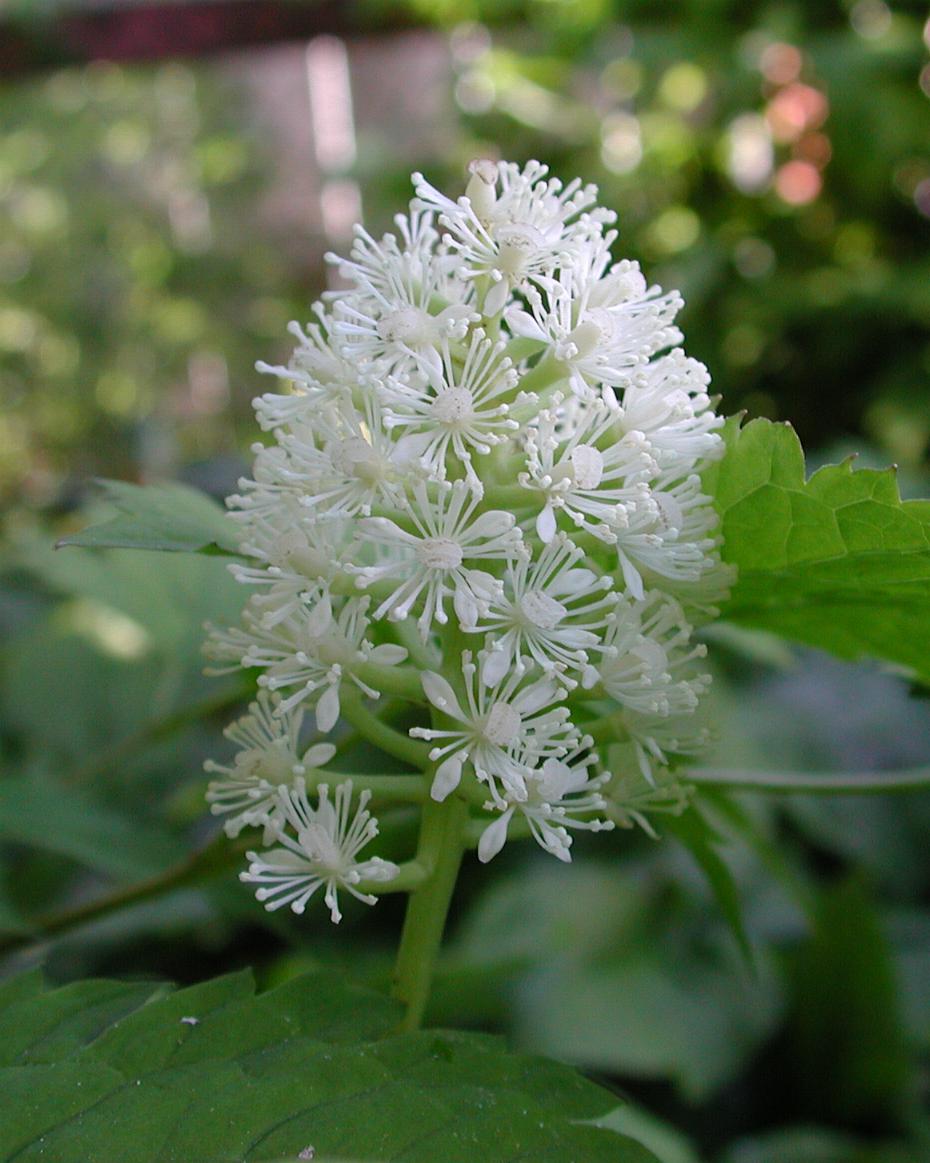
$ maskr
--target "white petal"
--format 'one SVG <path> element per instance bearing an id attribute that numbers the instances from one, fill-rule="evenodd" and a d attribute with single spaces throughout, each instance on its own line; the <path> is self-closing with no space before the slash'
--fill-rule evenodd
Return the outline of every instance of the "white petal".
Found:
<path id="1" fill-rule="evenodd" d="M 328 733 L 335 725 L 340 715 L 340 706 L 338 684 L 330 684 L 319 700 L 315 709 L 315 713 L 317 728 L 321 733 Z"/>
<path id="2" fill-rule="evenodd" d="M 507 309 L 504 316 L 511 332 L 515 335 L 543 342 L 547 342 L 547 336 L 533 317 L 518 307 L 514 306 Z"/>
<path id="3" fill-rule="evenodd" d="M 572 568 L 562 572 L 554 578 L 549 588 L 549 592 L 553 595 L 575 595 L 593 589 L 597 583 L 599 577 L 590 569 Z"/>
<path id="4" fill-rule="evenodd" d="M 556 531 L 556 522 L 554 513 L 551 505 L 548 503 L 538 515 L 536 521 L 536 531 L 541 540 L 545 543 L 551 542 L 555 535 Z"/>
<path id="5" fill-rule="evenodd" d="M 625 554 L 620 554 L 620 560 L 623 576 L 631 596 L 637 600 L 642 600 L 644 596 L 644 589 L 642 579 L 637 569 Z"/>
<path id="6" fill-rule="evenodd" d="M 512 651 L 505 649 L 492 649 L 487 654 L 482 664 L 481 673 L 483 683 L 487 686 L 492 687 L 502 681 L 511 666 L 512 660 Z"/>
<path id="7" fill-rule="evenodd" d="M 333 621 L 331 601 L 328 592 L 325 592 L 307 617 L 306 628 L 308 633 L 313 637 L 320 637 L 326 633 Z"/>
<path id="8" fill-rule="evenodd" d="M 484 301 L 483 309 L 485 317 L 497 315 L 505 305 L 509 296 L 510 290 L 507 280 L 502 278 L 488 291 Z"/>
<path id="9" fill-rule="evenodd" d="M 468 540 L 473 541 L 477 539 L 489 539 L 502 535 L 514 528 L 515 522 L 515 516 L 508 511 L 500 510 L 493 510 L 483 514 L 477 518 L 468 530 Z"/>
<path id="10" fill-rule="evenodd" d="M 391 644 L 380 644 L 373 648 L 369 655 L 369 661 L 382 665 L 392 666 L 402 663 L 407 657 L 407 650 L 399 645 Z"/>
<path id="11" fill-rule="evenodd" d="M 553 679 L 541 679 L 519 693 L 512 701 L 513 707 L 519 711 L 521 715 L 532 714 L 546 706 L 561 701 L 556 697 L 560 692 L 560 686 Z"/>
<path id="12" fill-rule="evenodd" d="M 479 601 L 490 602 L 497 600 L 503 592 L 503 585 L 501 581 L 484 571 L 468 569 L 463 572 L 468 585 Z"/>
<path id="13" fill-rule="evenodd" d="M 441 384 L 443 380 L 443 367 L 441 355 L 435 347 L 427 347 L 417 352 L 417 356 L 427 370 L 427 373 L 433 382 Z"/>
<path id="14" fill-rule="evenodd" d="M 453 600 L 453 606 L 462 629 L 466 630 L 474 628 L 477 622 L 480 611 L 474 595 L 466 584 L 458 584 L 455 589 Z"/>
<path id="15" fill-rule="evenodd" d="M 483 863 L 487 863 L 500 852 L 507 838 L 509 822 L 514 808 L 510 808 L 488 826 L 481 835 L 478 847 L 478 858 Z"/>
<path id="16" fill-rule="evenodd" d="M 425 432 L 408 434 L 402 437 L 396 442 L 391 458 L 396 463 L 402 465 L 418 459 L 423 455 L 433 437 L 432 432 Z"/>
<path id="17" fill-rule="evenodd" d="M 360 879 L 381 882 L 391 881 L 399 874 L 399 866 L 393 862 L 378 857 L 374 857 L 356 866 Z"/>
<path id="18" fill-rule="evenodd" d="M 461 721 L 466 721 L 455 694 L 449 683 L 441 676 L 434 672 L 426 671 L 421 676 L 421 682 L 425 693 L 430 702 L 439 710 Z"/>
<path id="19" fill-rule="evenodd" d="M 332 758 L 335 753 L 336 749 L 333 745 L 326 743 L 321 743 L 310 747 L 302 758 L 302 763 L 307 767 L 320 767 L 326 764 Z"/>
<path id="20" fill-rule="evenodd" d="M 430 793 L 432 799 L 441 802 L 459 785 L 464 760 L 461 754 L 454 754 L 442 762 L 436 771 Z"/>

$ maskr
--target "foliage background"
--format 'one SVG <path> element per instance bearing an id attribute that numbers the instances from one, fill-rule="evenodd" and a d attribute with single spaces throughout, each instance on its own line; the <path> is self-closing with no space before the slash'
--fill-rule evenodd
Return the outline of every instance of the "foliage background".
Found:
<path id="1" fill-rule="evenodd" d="M 328 161 L 307 99 L 305 45 L 291 43 L 212 58 L 131 66 L 100 62 L 7 79 L 0 92 L 0 485 L 5 500 L 0 677 L 0 924 L 12 939 L 29 923 L 169 869 L 213 832 L 202 811 L 202 758 L 217 753 L 224 714 L 246 692 L 200 676 L 201 622 L 235 614 L 239 593 L 217 560 L 50 551 L 54 535 L 85 521 L 93 475 L 145 481 L 177 476 L 223 494 L 243 469 L 252 438 L 249 399 L 264 388 L 252 361 L 286 356 L 286 327 L 325 288 L 324 250 L 344 247 L 338 211 L 359 195 L 369 229 L 383 229 L 407 196 L 411 168 L 454 190 L 470 157 L 489 152 L 548 161 L 556 173 L 594 180 L 620 216 L 620 248 L 662 285 L 682 288 L 688 351 L 708 363 L 727 410 L 792 420 L 816 464 L 856 449 L 865 463 L 899 462 L 904 493 L 926 495 L 930 356 L 930 35 L 925 5 L 900 3 L 659 4 L 554 0 L 508 6 L 424 1 L 402 11 L 416 30 L 391 31 L 398 6 L 368 5 L 348 45 L 357 146 Z M 438 1022 L 508 1031 L 515 1045 L 570 1060 L 631 1097 L 668 1163 L 917 1163 L 930 1153 L 926 1106 L 930 1044 L 930 799 L 759 797 L 703 798 L 744 901 L 755 969 L 748 968 L 690 854 L 638 834 L 589 838 L 568 870 L 521 850 L 465 875 L 431 1017 Z M 41 959 L 58 981 L 96 973 L 196 980 L 251 963 L 267 985 L 314 965 L 343 967 L 370 985 L 384 982 L 401 917 L 397 901 L 348 915 L 341 930 L 263 913 L 227 868 L 5 956 L 6 972 Z M 730 767 L 832 771 L 894 769 L 928 762 L 930 714 L 920 692 L 874 666 L 849 666 L 754 635 L 715 633 L 717 764 Z"/>

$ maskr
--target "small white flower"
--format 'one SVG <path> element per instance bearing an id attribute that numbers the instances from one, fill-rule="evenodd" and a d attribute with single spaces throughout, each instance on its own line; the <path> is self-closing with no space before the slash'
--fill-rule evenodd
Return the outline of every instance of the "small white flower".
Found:
<path id="1" fill-rule="evenodd" d="M 650 490 L 650 505 L 630 509 L 628 522 L 614 527 L 616 551 L 623 578 L 631 595 L 639 601 L 645 596 L 644 571 L 675 582 L 691 583 L 699 581 L 715 564 L 716 539 L 711 536 L 719 520 L 709 498 L 702 493 L 700 477 L 692 475 L 673 484 L 666 478 L 658 478 Z"/>
<path id="2" fill-rule="evenodd" d="M 326 259 L 337 266 L 342 277 L 355 283 L 355 290 L 329 293 L 335 305 L 334 333 L 341 338 L 344 356 L 357 364 L 373 366 L 379 374 L 406 375 L 423 365 L 439 369 L 438 349 L 443 341 L 465 339 L 470 324 L 480 321 L 480 315 L 465 301 L 473 294 L 471 285 L 456 278 L 460 265 L 456 258 L 442 253 L 430 213 L 414 212 L 409 218 L 399 215 L 395 218 L 402 240 L 388 233 L 378 243 L 361 227 L 356 227 L 356 237 L 349 261 L 330 254 Z"/>
<path id="3" fill-rule="evenodd" d="M 507 566 L 502 594 L 492 600 L 487 611 L 472 631 L 488 635 L 481 676 L 486 685 L 495 685 L 519 665 L 535 661 L 543 671 L 553 671 L 569 688 L 577 684 L 570 671 L 580 672 L 588 663 L 588 652 L 602 650 L 601 634 L 620 598 L 612 591 L 612 579 L 579 565 L 586 554 L 564 534 L 556 534 L 534 560 L 523 558 Z"/>
<path id="4" fill-rule="evenodd" d="M 324 766 L 336 752 L 331 744 L 317 743 L 300 752 L 299 738 L 304 715 L 301 707 L 281 715 L 275 714 L 275 703 L 266 691 L 260 691 L 257 700 L 249 705 L 248 713 L 225 729 L 224 735 L 241 748 L 230 765 L 222 765 L 210 760 L 205 763 L 205 771 L 223 776 L 210 782 L 206 796 L 214 814 L 234 813 L 223 823 L 227 836 L 236 837 L 245 826 L 265 825 L 264 843 L 269 843 L 280 819 L 279 787 L 291 785 L 310 770 Z"/>
<path id="5" fill-rule="evenodd" d="M 366 637 L 369 621 L 367 614 L 369 599 L 343 599 L 338 614 L 334 614 L 332 600 L 327 592 L 311 610 L 302 608 L 269 629 L 255 611 L 254 598 L 242 613 L 245 629 L 213 630 L 207 646 L 208 655 L 220 661 L 235 660 L 239 666 L 260 668 L 265 672 L 258 679 L 258 685 L 272 691 L 292 690 L 290 696 L 281 702 L 275 713 L 282 714 L 302 703 L 314 705 L 318 731 L 328 733 L 335 725 L 340 713 L 339 687 L 346 678 L 373 699 L 380 694 L 352 672 L 358 664 L 396 665 L 406 657 L 406 649 L 389 643 L 373 645 Z"/>
<path id="6" fill-rule="evenodd" d="M 597 756 L 590 751 L 592 740 L 584 736 L 573 751 L 561 759 L 549 758 L 525 776 L 526 799 L 519 800 L 508 794 L 501 795 L 492 787 L 492 800 L 485 804 L 486 810 L 500 813 L 483 832 L 478 845 L 478 859 L 485 863 L 497 855 L 506 841 L 509 824 L 515 812 L 527 818 L 532 836 L 542 848 L 563 862 L 569 862 L 572 839 L 569 828 L 593 831 L 612 830 L 613 822 L 592 813 L 602 813 L 607 802 L 598 790 L 611 778 L 607 772 L 591 777 L 588 769 L 597 763 Z"/>
<path id="7" fill-rule="evenodd" d="M 255 563 L 247 565 L 232 563 L 228 568 L 238 582 L 260 588 L 262 595 L 253 601 L 253 609 L 262 611 L 261 624 L 268 628 L 320 600 L 337 579 L 350 577 L 344 567 L 350 556 L 355 531 L 352 522 L 338 518 L 326 520 L 315 519 L 292 497 L 287 497 L 272 511 L 246 515 L 251 518 L 242 530 L 241 551 Z"/>
<path id="8" fill-rule="evenodd" d="M 397 456 L 401 461 L 417 458 L 435 480 L 445 480 L 447 460 L 450 452 L 465 469 L 467 478 L 474 488 L 480 489 L 481 483 L 472 465 L 472 454 L 484 455 L 520 428 L 520 424 L 510 415 L 512 406 L 520 408 L 536 401 L 534 396 L 517 392 L 518 377 L 510 360 L 502 355 L 504 342 L 492 343 L 480 329 L 474 331 L 463 357 L 458 351 L 454 357 L 447 339 L 438 344 L 439 368 L 430 368 L 425 377 L 409 376 L 403 380 L 388 378 L 383 389 L 386 426 L 402 433 L 397 445 Z"/>
<path id="9" fill-rule="evenodd" d="M 266 364 L 263 360 L 256 363 L 257 371 L 282 379 L 294 389 L 290 394 L 267 393 L 252 402 L 262 429 L 272 431 L 304 418 L 319 406 L 344 398 L 357 380 L 357 371 L 353 364 L 341 356 L 334 340 L 332 319 L 320 304 L 313 307 L 318 320 L 302 328 L 296 321 L 288 324 L 288 330 L 299 342 L 287 366 Z"/>
<path id="10" fill-rule="evenodd" d="M 281 823 L 276 838 L 282 846 L 261 854 L 248 852 L 249 869 L 239 875 L 242 881 L 259 885 L 255 896 L 270 912 L 287 905 L 297 914 L 303 913 L 308 901 L 322 886 L 333 923 L 338 923 L 342 917 L 338 903 L 338 889 L 344 889 L 357 899 L 367 904 L 375 904 L 377 897 L 361 892 L 356 886 L 362 881 L 388 882 L 398 874 L 398 865 L 377 857 L 358 862 L 358 854 L 378 833 L 378 823 L 366 808 L 371 793 L 362 792 L 355 815 L 350 818 L 353 783 L 350 779 L 338 785 L 330 801 L 328 785 L 322 783 L 317 789 L 317 807 L 310 806 L 304 784 L 299 779 L 295 788 L 279 788 Z M 293 838 L 287 831 L 288 826 L 295 832 Z"/>
<path id="11" fill-rule="evenodd" d="M 699 361 L 686 357 L 679 348 L 639 368 L 626 382 L 622 395 L 620 425 L 622 430 L 643 432 L 660 467 L 679 471 L 691 469 L 699 463 L 717 459 L 723 454 L 724 446 L 718 431 L 723 425 L 723 418 L 713 412 L 710 398 L 706 391 L 710 381 L 706 368 Z"/>
<path id="12" fill-rule="evenodd" d="M 542 495 L 543 506 L 536 519 L 536 533 L 544 543 L 552 540 L 557 530 L 557 515 L 564 512 L 576 528 L 583 528 L 608 544 L 616 543 L 618 530 L 629 525 L 632 513 L 656 511 L 648 483 L 658 469 L 645 440 L 637 432 L 618 436 L 615 429 L 619 409 L 604 396 L 585 405 L 568 433 L 559 414 L 560 396 L 555 396 L 552 407 L 542 411 L 526 437 L 527 470 L 519 475 L 519 484 Z"/>
<path id="13" fill-rule="evenodd" d="M 655 353 L 680 340 L 680 333 L 671 323 L 682 303 L 679 295 L 661 295 L 658 288 L 647 289 L 634 264 L 626 264 L 627 270 L 619 272 L 610 293 L 601 279 L 602 256 L 609 261 L 609 247 L 615 236 L 611 234 L 578 251 L 573 262 L 561 268 L 556 277 L 537 277 L 535 284 L 523 288 L 529 312 L 517 303 L 507 309 L 505 318 L 513 334 L 536 341 L 566 368 L 573 393 L 588 398 L 603 385 L 618 387 L 627 383 L 632 373 L 643 366 Z"/>
<path id="14" fill-rule="evenodd" d="M 596 204 L 597 188 L 574 181 L 564 188 L 558 179 L 546 179 L 547 167 L 531 161 L 522 170 L 514 164 L 479 161 L 471 166 L 472 177 L 465 196 L 455 203 L 437 191 L 418 174 L 412 175 L 419 205 L 440 210 L 439 222 L 450 230 L 449 246 L 458 253 L 463 265 L 462 276 L 469 278 L 488 276 L 493 284 L 482 305 L 485 316 L 495 316 L 503 307 L 512 288 L 523 285 L 526 278 L 550 272 L 564 256 L 596 234 L 602 223 L 614 220 L 611 212 L 596 210 L 587 216 L 584 211 Z"/>
<path id="15" fill-rule="evenodd" d="M 359 529 L 368 542 L 385 548 L 389 556 L 379 565 L 354 567 L 360 588 L 398 578 L 402 579 L 375 610 L 374 619 L 405 620 L 422 597 L 422 609 L 416 623 L 425 642 L 432 630 L 447 623 L 445 600 L 451 595 L 456 616 L 462 628 L 472 627 L 493 598 L 501 592 L 502 582 L 485 571 L 473 568 L 470 563 L 513 559 L 521 552 L 522 538 L 512 513 L 494 510 L 472 517 L 481 498 L 462 480 L 430 492 L 424 484 L 416 485 L 404 513 L 415 531 L 411 533 L 387 517 L 373 517 L 359 521 Z"/>
<path id="16" fill-rule="evenodd" d="M 376 504 L 390 505 L 402 492 L 402 473 L 398 468 L 395 444 L 386 428 L 378 397 L 373 387 L 369 387 L 359 408 L 347 404 L 341 407 L 321 410 L 312 422 L 293 426 L 278 438 L 287 455 L 287 464 L 279 469 L 280 477 L 298 491 L 301 503 L 321 518 L 366 516 Z"/>
<path id="17" fill-rule="evenodd" d="M 613 746 L 608 750 L 613 760 L 611 766 L 615 773 L 611 778 L 605 796 L 610 817 L 620 828 L 631 828 L 637 825 L 652 839 L 659 838 L 648 816 L 654 814 L 681 815 L 689 805 L 695 787 L 680 782 L 667 769 L 659 768 L 646 779 L 639 768 L 624 762 L 621 747 Z"/>
<path id="18" fill-rule="evenodd" d="M 705 657 L 706 649 L 703 645 L 691 646 L 692 628 L 687 622 L 680 604 L 655 591 L 644 602 L 622 606 L 608 628 L 601 658 L 588 668 L 582 684 L 589 689 L 599 682 L 616 702 L 644 715 L 662 717 L 689 715 L 696 709 L 700 695 L 710 681 L 706 675 L 682 677 L 692 659 Z"/>
<path id="19" fill-rule="evenodd" d="M 466 702 L 464 710 L 450 684 L 441 675 L 427 671 L 422 676 L 423 689 L 432 706 L 461 725 L 449 728 L 410 728 L 410 736 L 438 743 L 430 750 L 430 759 L 438 764 L 431 789 L 432 798 L 441 802 L 459 785 L 465 763 L 470 762 L 478 779 L 495 789 L 500 782 L 516 800 L 526 799 L 525 779 L 533 768 L 547 759 L 564 757 L 577 742 L 578 732 L 570 722 L 569 710 L 560 704 L 565 697 L 565 687 L 551 674 L 526 682 L 526 668 L 520 665 L 492 688 L 481 682 L 470 652 L 463 652 L 463 673 Z"/>

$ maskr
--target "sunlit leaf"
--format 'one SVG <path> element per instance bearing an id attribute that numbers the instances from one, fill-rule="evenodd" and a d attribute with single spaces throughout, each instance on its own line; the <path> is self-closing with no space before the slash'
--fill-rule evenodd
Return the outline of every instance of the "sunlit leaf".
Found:
<path id="1" fill-rule="evenodd" d="M 850 460 L 820 469 L 806 480 L 803 451 L 791 427 L 756 419 L 742 428 L 733 420 L 727 425 L 727 456 L 708 473 L 705 482 L 721 516 L 725 559 L 738 567 L 739 577 L 722 614 L 736 623 L 776 633 L 852 660 L 867 655 L 899 664 L 926 681 L 930 679 L 930 501 L 901 501 L 894 470 L 854 470 Z"/>

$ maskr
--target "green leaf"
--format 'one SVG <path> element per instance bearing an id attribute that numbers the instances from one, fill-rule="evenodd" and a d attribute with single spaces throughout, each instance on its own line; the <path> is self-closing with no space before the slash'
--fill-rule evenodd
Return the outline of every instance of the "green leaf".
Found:
<path id="1" fill-rule="evenodd" d="M 633 1139 L 600 1122 L 618 1105 L 616 1097 L 559 1063 L 509 1053 L 498 1038 L 452 1031 L 391 1034 L 400 1012 L 386 997 L 350 987 L 334 975 L 307 975 L 256 997 L 247 972 L 177 991 L 162 985 L 89 981 L 46 992 L 34 975 L 0 987 L 0 1157 L 24 1163 L 78 1163 L 90 1159 L 119 1159 L 121 1163 L 259 1163 L 306 1157 L 386 1163 L 469 1163 L 476 1159 L 499 1163 L 529 1158 L 545 1163 L 656 1163 L 656 1156 Z"/>
<path id="2" fill-rule="evenodd" d="M 900 1125 L 914 1090 L 914 1064 L 908 1047 L 901 1010 L 901 999 L 891 951 L 867 893 L 855 880 L 829 889 L 823 895 L 813 938 L 800 949 L 793 969 L 795 1001 L 788 1021 L 785 1052 L 790 1063 L 789 1085 L 801 1116 L 865 1130 Z"/>
<path id="3" fill-rule="evenodd" d="M 100 482 L 106 499 L 119 510 L 120 515 L 99 525 L 93 525 L 78 533 L 68 535 L 57 541 L 58 548 L 71 545 L 89 548 L 125 548 L 179 552 L 237 555 L 239 551 L 236 529 L 223 509 L 204 493 L 176 482 L 142 486 L 120 481 L 108 480 Z"/>
<path id="4" fill-rule="evenodd" d="M 675 836 L 688 850 L 707 880 L 723 916 L 731 930 L 749 967 L 754 964 L 753 951 L 746 932 L 742 914 L 742 898 L 730 868 L 718 850 L 727 843 L 711 826 L 695 805 L 679 817 L 669 816 L 664 822 L 664 830 Z"/>
<path id="5" fill-rule="evenodd" d="M 580 862 L 562 867 L 537 866 L 495 884 L 472 913 L 446 957 L 459 966 L 471 963 L 488 971 L 497 959 L 513 967 L 511 1018 L 518 1045 L 591 1069 L 641 1079 L 671 1079 L 690 1102 L 705 1099 L 735 1077 L 771 1030 L 781 1011 L 781 994 L 771 958 L 761 949 L 756 973 L 750 975 L 733 941 L 717 919 L 717 908 L 704 899 L 686 895 L 657 864 L 642 868 L 639 875 L 619 875 L 616 866 Z"/>
<path id="6" fill-rule="evenodd" d="M 131 880 L 157 873 L 181 857 L 185 851 L 179 841 L 150 821 L 143 827 L 128 816 L 109 807 L 90 794 L 76 788 L 66 787 L 38 775 L 0 779 L 0 839 L 33 846 L 45 851 L 61 854 L 122 879 Z"/>
<path id="7" fill-rule="evenodd" d="M 854 471 L 850 460 L 821 468 L 806 481 L 804 457 L 798 438 L 789 426 L 758 419 L 743 427 L 731 419 L 726 428 L 727 454 L 705 474 L 705 483 L 720 513 L 724 560 L 738 567 L 738 579 L 722 612 L 725 618 L 742 625 L 771 632 L 852 659 L 869 656 L 899 664 L 924 681 L 930 681 L 930 500 L 901 501 L 894 469 Z"/>

